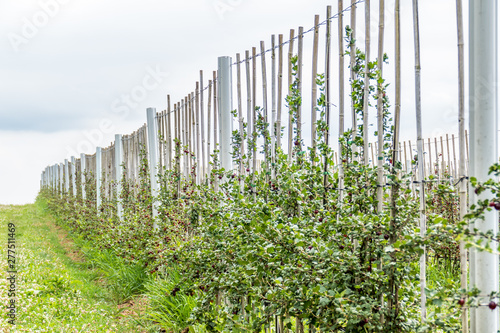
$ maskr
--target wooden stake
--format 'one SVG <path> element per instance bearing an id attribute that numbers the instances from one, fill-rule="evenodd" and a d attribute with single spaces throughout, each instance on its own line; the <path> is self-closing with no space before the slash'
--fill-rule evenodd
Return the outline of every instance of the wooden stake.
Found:
<path id="1" fill-rule="evenodd" d="M 202 169 L 201 150 L 202 152 L 201 145 L 200 112 L 200 99 L 199 101 L 200 93 L 200 86 L 199 82 L 196 82 L 196 90 L 195 95 L 196 97 L 195 102 L 196 124 L 195 123 L 196 131 L 196 153 L 197 173 L 196 178 L 197 184 L 201 184 L 202 174 Z"/>
<path id="2" fill-rule="evenodd" d="M 253 165 L 252 170 L 253 174 L 252 183 L 254 183 L 255 175 L 257 168 L 257 140 L 256 117 L 256 80 L 257 76 L 256 71 L 256 49 L 254 46 L 252 49 L 252 128 L 253 146 L 253 150 L 252 154 L 253 158 Z"/>
<path id="3" fill-rule="evenodd" d="M 332 16 L 332 6 L 326 6 L 326 20 L 325 71 L 325 99 L 326 125 L 325 142 L 327 147 L 330 147 L 330 79 L 330 58 L 331 46 L 332 24 L 331 18 Z M 344 28 L 343 17 L 343 0 L 339 0 L 339 55 L 339 137 L 341 136 L 344 130 L 344 43 L 343 32 Z M 322 205 L 326 205 L 326 199 L 328 184 L 328 162 L 329 156 L 324 156 L 323 162 L 324 166 L 323 186 L 325 190 L 325 198 Z M 342 202 L 342 189 L 344 186 L 344 175 L 341 162 L 339 165 L 339 179 L 338 188 L 340 189 L 338 203 Z M 339 142 L 339 155 L 342 151 L 342 147 Z"/>
<path id="4" fill-rule="evenodd" d="M 340 141 L 345 131 L 344 126 L 344 110 L 345 106 L 344 101 L 345 89 L 344 66 L 345 68 L 344 59 L 344 45 L 343 6 L 343 0 L 338 0 L 338 10 L 339 14 L 338 21 L 338 37 L 339 59 L 339 121 L 338 144 L 338 155 L 339 159 L 337 164 L 338 166 L 338 188 L 342 190 L 339 191 L 339 203 L 342 203 L 343 199 L 344 175 L 344 170 L 342 160 L 341 162 L 343 151 Z M 330 104 L 329 89 L 329 56 L 327 58 L 327 69 L 326 88 L 327 92 L 326 96 L 327 116 L 327 121 L 329 121 Z M 330 19 L 327 24 L 327 52 L 329 55 L 330 36 Z M 331 7 L 327 6 L 327 16 L 329 20 L 331 16 Z M 325 186 L 326 188 L 326 181 Z"/>
<path id="5" fill-rule="evenodd" d="M 167 153 L 168 168 L 170 170 L 172 170 L 172 142 L 172 135 L 171 114 L 171 110 L 170 95 L 167 95 L 167 115 L 168 113 L 167 120 L 167 124 L 168 148 L 167 146 L 168 154 Z"/>
<path id="6" fill-rule="evenodd" d="M 364 164 L 368 166 L 368 149 L 369 141 L 368 137 L 369 127 L 369 114 L 370 80 L 369 76 L 370 72 L 369 64 L 370 54 L 370 28 L 371 30 L 370 21 L 371 16 L 370 9 L 370 0 L 365 0 L 365 69 L 363 101 L 363 138 L 364 148 L 363 150 Z M 379 57 L 382 50 L 383 40 L 379 30 Z M 377 106 L 378 110 L 380 107 L 380 99 L 378 99 Z M 380 132 L 380 125 L 378 129 Z M 379 131 L 379 138 L 381 134 Z M 380 70 L 381 72 L 381 68 L 379 65 Z M 380 92 L 378 95 L 380 96 Z"/>
<path id="7" fill-rule="evenodd" d="M 452 176 L 452 168 L 450 156 L 450 151 L 449 138 L 448 134 L 446 134 L 446 138 L 447 156 L 447 160 L 448 170 L 449 176 Z"/>
<path id="8" fill-rule="evenodd" d="M 269 124 L 268 114 L 267 91 L 267 78 L 266 59 L 265 46 L 264 41 L 260 41 L 261 54 L 262 78 L 263 100 L 263 107 L 262 105 L 263 111 L 264 121 Z M 265 160 L 267 164 L 270 160 L 268 155 L 269 139 L 268 137 L 264 137 L 264 146 Z M 268 170 L 266 170 L 266 180 L 267 178 L 267 174 Z"/>
<path id="9" fill-rule="evenodd" d="M 201 162 L 198 162 L 201 164 L 201 168 L 202 172 L 199 176 L 201 180 L 204 180 L 206 176 L 206 162 L 207 160 L 205 156 L 206 156 L 206 144 L 205 131 L 204 108 L 204 87 L 203 72 L 204 71 L 200 70 L 200 105 L 201 127 Z"/>
<path id="10" fill-rule="evenodd" d="M 455 142 L 455 137 L 453 133 L 452 136 L 452 143 L 453 161 L 453 174 L 454 178 L 457 178 L 457 163 L 456 159 Z"/>
<path id="11" fill-rule="evenodd" d="M 420 187 L 420 229 L 421 237 L 425 237 L 426 231 L 425 200 L 425 185 L 423 182 L 423 143 L 422 134 L 421 111 L 421 102 L 420 73 L 420 50 L 418 10 L 418 0 L 413 0 L 414 39 L 415 57 L 415 81 L 416 111 L 417 133 L 418 168 Z M 425 246 L 423 248 L 424 252 L 420 259 L 420 270 L 421 314 L 421 318 L 424 323 L 426 316 L 426 296 L 425 292 L 426 284 L 426 251 Z"/>
<path id="12" fill-rule="evenodd" d="M 298 32 L 298 59 L 297 64 L 298 92 L 301 97 L 302 95 L 302 78 L 303 68 L 302 70 L 303 62 L 303 27 L 299 27 Z M 301 127 L 302 117 L 301 113 L 302 107 L 302 103 L 300 102 L 297 108 L 297 139 L 300 145 L 300 150 L 302 150 L 302 138 Z M 300 160 L 300 158 L 297 159 Z"/>
<path id="13" fill-rule="evenodd" d="M 211 148 L 211 112 L 212 90 L 212 80 L 208 80 L 208 95 L 207 116 L 207 142 L 208 156 L 207 173 L 208 179 L 210 183 L 211 175 L 211 157 L 212 153 Z"/>
<path id="14" fill-rule="evenodd" d="M 277 148 L 281 148 L 281 127 L 282 107 L 283 99 L 282 95 L 283 73 L 283 36 L 281 33 L 278 37 L 279 46 L 278 65 L 278 79 L 277 102 L 277 111 L 276 134 L 276 144 Z"/>
<path id="15" fill-rule="evenodd" d="M 275 36 L 274 33 L 271 37 L 272 50 L 271 54 L 272 66 L 272 86 L 271 95 L 272 103 L 271 101 L 272 107 L 272 111 L 270 127 L 271 145 L 271 178 L 274 180 L 276 176 L 275 173 L 275 168 L 274 163 L 275 165 L 276 151 L 276 141 L 277 131 L 275 126 L 276 122 L 276 56 L 275 52 L 276 46 Z"/>
<path id="16" fill-rule="evenodd" d="M 378 212 L 382 212 L 383 206 L 383 198 L 384 188 L 382 187 L 384 175 L 384 171 L 383 167 L 384 161 L 383 162 L 384 154 L 384 132 L 383 121 L 384 117 L 383 88 L 380 83 L 377 83 L 378 96 L 377 103 L 378 147 L 377 170 L 377 184 L 378 182 L 377 192 Z M 384 36 L 384 16 L 385 10 L 384 6 L 385 0 L 380 0 L 379 5 L 379 20 L 378 53 L 377 64 L 381 79 L 383 76 L 383 60 L 384 54 L 383 50 Z"/>
<path id="17" fill-rule="evenodd" d="M 351 15 L 350 19 L 351 37 L 351 41 L 349 45 L 350 65 L 350 81 L 352 85 L 355 79 L 355 70 L 354 72 L 356 53 L 356 0 L 351 0 Z M 351 98 L 352 128 L 352 139 L 357 138 L 357 117 L 355 108 L 354 104 Z M 352 150 L 355 157 L 358 150 L 356 145 L 352 144 Z M 351 94 L 355 90 L 351 84 Z M 353 157 L 355 159 L 357 158 Z"/>
<path id="18" fill-rule="evenodd" d="M 250 54 L 248 50 L 246 50 L 245 53 L 246 76 L 247 98 L 247 141 L 248 145 L 247 162 L 247 169 L 251 168 L 250 167 L 250 159 L 253 154 L 253 150 L 250 144 L 253 136 L 252 131 L 253 127 L 252 110 L 252 88 L 251 84 L 250 63 Z"/>
<path id="19" fill-rule="evenodd" d="M 239 132 L 241 136 L 240 154 L 239 165 L 239 172 L 240 176 L 244 174 L 244 164 L 242 158 L 245 154 L 244 139 L 243 113 L 242 106 L 242 102 L 241 79 L 241 69 L 240 62 L 241 62 L 239 53 L 236 54 L 237 72 L 237 96 L 239 124 Z"/>
<path id="20" fill-rule="evenodd" d="M 317 139 L 316 129 L 317 115 L 317 86 L 316 81 L 317 77 L 318 55 L 319 33 L 319 15 L 315 15 L 314 26 L 313 52 L 312 63 L 312 102 L 311 110 L 312 116 L 311 130 L 312 144 L 312 150 L 311 157 L 313 167 L 315 164 L 316 151 Z"/>
<path id="21" fill-rule="evenodd" d="M 291 95 L 291 87 L 293 82 L 292 67 L 293 48 L 294 40 L 294 32 L 292 28 L 290 31 L 290 37 L 288 57 L 288 95 Z M 293 126 L 292 115 L 290 114 L 290 110 L 288 110 L 289 117 L 288 130 L 288 162 L 291 163 L 293 143 Z"/>

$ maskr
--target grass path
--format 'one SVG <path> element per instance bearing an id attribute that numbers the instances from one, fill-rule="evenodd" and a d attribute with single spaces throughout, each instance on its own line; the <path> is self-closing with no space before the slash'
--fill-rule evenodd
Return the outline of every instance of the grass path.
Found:
<path id="1" fill-rule="evenodd" d="M 0 332 L 149 332 L 140 327 L 133 310 L 126 305 L 116 305 L 111 302 L 109 293 L 103 286 L 101 274 L 86 263 L 84 257 L 70 240 L 65 232 L 54 224 L 54 220 L 41 203 L 20 206 L 0 206 L 0 265 L 3 273 L 0 282 L 0 299 L 2 311 L 0 315 Z M 7 280 L 9 269 L 7 247 L 9 237 L 8 224 L 15 224 L 16 294 L 16 326 L 10 325 L 6 307 L 12 298 L 8 294 L 10 284 Z"/>

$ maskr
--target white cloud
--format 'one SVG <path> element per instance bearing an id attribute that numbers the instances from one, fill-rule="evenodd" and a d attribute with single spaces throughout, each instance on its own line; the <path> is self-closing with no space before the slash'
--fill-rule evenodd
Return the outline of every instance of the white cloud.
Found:
<path id="1" fill-rule="evenodd" d="M 323 21 L 330 1 L 322 0 L 313 3 L 296 0 L 196 0 L 186 1 L 132 0 L 86 1 L 66 0 L 57 13 L 16 53 L 6 37 L 10 33 L 22 33 L 24 18 L 31 19 L 41 8 L 37 0 L 7 0 L 0 2 L 0 49 L 3 57 L 0 67 L 2 78 L 0 82 L 0 118 L 1 184 L 5 184 L 0 193 L 0 203 L 18 203 L 32 200 L 38 188 L 39 174 L 46 165 L 61 161 L 67 157 L 68 145 L 76 146 L 86 138 L 84 132 L 96 129 L 103 118 L 112 120 L 117 132 L 130 133 L 145 122 L 145 107 L 154 106 L 159 110 L 165 108 L 166 93 L 171 94 L 173 104 L 193 90 L 201 69 L 205 70 L 205 85 L 217 65 L 217 56 L 243 54 L 264 39 L 270 47 L 270 35 L 282 33 L 287 41 L 290 29 L 302 25 L 307 31 L 313 24 L 314 14 L 320 14 Z M 420 4 L 424 135 L 456 131 L 457 97 L 457 62 L 455 0 L 438 1 L 422 0 Z M 402 139 L 414 138 L 414 117 L 413 40 L 411 3 L 402 1 L 403 76 Z M 112 104 L 142 82 L 147 66 L 158 66 L 170 73 L 168 77 L 130 112 L 125 120 L 112 113 Z M 384 68 L 388 83 L 393 83 L 393 25 L 392 8 L 395 0 L 387 0 L 385 44 L 391 63 Z M 333 101 L 336 101 L 337 24 L 334 20 L 332 46 Z M 304 79 L 304 114 L 310 109 L 310 74 L 306 68 Z M 305 39 L 304 63 L 310 65 L 312 39 L 310 33 Z M 359 30 L 363 29 L 364 8 L 361 3 L 358 12 Z M 377 29 L 372 32 L 372 56 L 376 55 Z M 222 18 L 216 7 L 220 2 L 228 6 Z M 102 137 L 102 145 L 112 140 L 112 132 Z M 377 19 L 377 4 L 372 4 L 374 23 Z M 305 116 L 305 136 L 309 131 L 308 116 Z M 320 46 L 324 45 L 324 30 L 320 30 Z M 350 119 L 350 107 L 346 104 L 346 119 Z M 319 72 L 323 71 L 324 61 L 320 60 Z M 344 18 L 344 23 L 349 25 L 349 13 Z M 360 32 L 359 46 L 363 47 L 363 38 Z M 377 122 L 372 111 L 370 123 Z M 336 107 L 331 118 L 336 119 Z M 335 2 L 333 13 L 338 9 Z M 392 85 L 388 93 L 393 94 Z"/>

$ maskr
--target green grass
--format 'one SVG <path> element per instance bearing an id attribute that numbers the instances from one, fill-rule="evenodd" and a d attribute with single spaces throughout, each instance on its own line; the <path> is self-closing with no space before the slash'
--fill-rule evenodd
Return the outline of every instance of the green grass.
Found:
<path id="1" fill-rule="evenodd" d="M 20 206 L 4 206 L 0 208 L 0 241 L 4 244 L 0 249 L 0 264 L 5 277 L 7 273 L 7 257 L 8 223 L 15 223 L 17 284 L 16 293 L 17 315 L 15 327 L 9 324 L 5 306 L 0 316 L 0 331 L 23 332 L 153 332 L 156 330 L 143 328 L 140 320 L 130 317 L 120 319 L 120 311 L 114 300 L 121 291 L 103 287 L 102 271 L 91 267 L 87 261 L 76 261 L 67 255 L 72 243 L 61 244 L 54 226 L 54 219 L 48 212 L 41 201 L 35 204 Z M 9 302 L 6 278 L 1 278 L 0 283 L 0 299 L 3 305 Z M 137 291 L 133 286 L 122 286 L 114 288 L 125 288 L 129 293 L 128 298 Z"/>

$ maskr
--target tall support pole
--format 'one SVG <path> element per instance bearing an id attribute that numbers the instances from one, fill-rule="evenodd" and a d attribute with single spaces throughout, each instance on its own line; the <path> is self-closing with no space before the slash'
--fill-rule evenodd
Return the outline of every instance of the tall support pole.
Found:
<path id="1" fill-rule="evenodd" d="M 377 83 L 378 87 L 377 92 L 378 96 L 377 99 L 377 126 L 378 146 L 377 169 L 377 181 L 378 185 L 377 190 L 377 200 L 378 204 L 377 211 L 382 213 L 383 207 L 383 201 L 384 189 L 383 185 L 384 175 L 384 167 L 383 169 L 384 161 L 384 120 L 383 83 Z M 383 77 L 383 72 L 384 54 L 383 50 L 384 40 L 384 24 L 385 0 L 379 0 L 379 21 L 378 52 L 377 65 L 380 75 L 381 80 Z M 367 133 L 368 129 L 367 122 L 364 122 L 366 128 L 363 128 L 363 133 Z M 369 82 L 365 82 L 366 85 Z M 364 97 L 368 99 L 368 96 Z M 423 144 L 422 140 L 421 144 Z"/>
<path id="2" fill-rule="evenodd" d="M 343 0 L 339 0 L 338 5 L 339 18 L 338 19 L 339 66 L 339 130 L 338 137 L 339 135 L 338 146 L 338 179 L 339 197 L 338 201 L 340 206 L 343 199 L 344 174 L 344 170 L 342 162 L 342 145 L 340 141 L 345 131 L 344 127 L 345 113 L 345 109 L 344 94 L 345 90 L 344 69 L 345 65 L 344 52 L 344 36 L 343 29 L 344 31 L 343 18 Z M 327 85 L 326 87 L 327 93 L 326 95 L 327 99 L 327 114 L 330 113 L 329 81 L 326 81 Z M 331 17 L 331 8 L 326 16 Z M 326 119 L 330 119 L 328 115 Z M 329 32 L 329 27 L 327 29 Z M 327 71 L 328 75 L 329 71 Z"/>
<path id="3" fill-rule="evenodd" d="M 71 167 L 72 186 L 73 197 L 76 197 L 77 193 L 76 184 L 76 160 L 74 156 L 72 156 L 71 159 L 71 164 L 70 169 Z"/>
<path id="4" fill-rule="evenodd" d="M 64 161 L 64 168 L 65 186 L 65 192 L 68 196 L 69 194 L 69 162 L 66 158 Z"/>
<path id="5" fill-rule="evenodd" d="M 369 89 L 370 85 L 370 80 L 369 76 L 370 72 L 369 64 L 370 54 L 370 32 L 371 26 L 370 22 L 371 17 L 370 6 L 370 0 L 366 0 L 365 3 L 365 63 L 364 84 L 363 107 L 363 153 L 364 163 L 367 167 L 369 163 L 369 141 L 368 137 L 369 121 L 369 101 L 370 93 Z M 377 64 L 382 73 L 381 66 L 382 64 L 378 63 Z M 379 35 L 379 37 L 379 43 L 381 40 Z M 384 134 L 379 133 L 379 136 Z M 379 53 L 382 51 L 379 49 Z M 380 58 L 377 60 L 380 62 Z M 378 129 L 380 131 L 380 125 Z M 378 102 L 381 100 L 379 98 Z M 379 105 L 377 107 L 379 110 Z M 375 164 L 375 161 L 372 162 Z"/>
<path id="6" fill-rule="evenodd" d="M 101 187 L 102 167 L 102 148 L 100 147 L 96 147 L 96 158 L 95 156 L 96 166 L 95 170 L 96 174 L 95 176 L 96 180 L 96 207 L 99 214 L 99 209 L 101 205 Z"/>
<path id="7" fill-rule="evenodd" d="M 200 70 L 200 99 L 201 133 L 201 162 L 199 162 L 201 166 L 202 174 L 199 175 L 200 179 L 203 180 L 205 179 L 206 171 L 206 166 L 207 164 L 205 154 L 206 156 L 206 148 L 205 129 L 204 106 L 204 85 L 203 72 L 204 71 Z"/>
<path id="8" fill-rule="evenodd" d="M 83 153 L 80 154 L 81 168 L 81 183 L 82 199 L 86 200 L 85 199 L 86 197 L 85 180 L 86 162 L 86 155 Z"/>
<path id="9" fill-rule="evenodd" d="M 472 52 L 469 77 L 472 85 L 471 93 L 470 125 L 471 137 L 470 146 L 471 158 L 474 162 L 473 176 L 480 182 L 486 181 L 489 177 L 488 172 L 491 165 L 498 162 L 497 111 L 497 40 L 497 1 L 491 0 L 470 0 L 469 4 L 473 17 L 469 25 L 471 30 L 470 50 Z M 485 296 L 499 291 L 499 263 L 498 254 L 481 251 L 477 251 L 471 265 L 476 268 L 470 273 L 475 273 L 475 285 L 483 296 L 479 298 L 480 305 L 490 303 L 490 297 Z M 473 310 L 475 314 L 475 326 L 471 327 L 473 333 L 494 333 L 499 329 L 499 321 L 498 310 L 493 311 L 487 306 L 481 306 Z M 476 220 L 475 227 L 481 233 L 493 232 L 495 236 L 498 231 L 498 215 L 495 209 L 485 213 L 484 220 Z M 479 195 L 473 195 L 472 200 L 490 200 L 494 197 L 489 193 L 483 193 Z M 492 242 L 491 248 L 497 249 L 497 242 Z M 498 303 L 498 298 L 493 300 Z"/>
<path id="10" fill-rule="evenodd" d="M 158 203 L 156 199 L 158 195 L 158 183 L 157 179 L 158 169 L 158 134 L 156 118 L 156 108 L 147 108 L 147 127 L 148 149 L 148 165 L 149 165 L 151 189 L 153 200 L 153 228 L 156 229 L 158 228 L 156 218 L 158 215 Z"/>
<path id="11" fill-rule="evenodd" d="M 115 168 L 116 172 L 115 173 L 116 191 L 117 199 L 117 215 L 119 220 L 122 221 L 123 212 L 123 208 L 121 198 L 120 198 L 122 190 L 122 186 L 121 182 L 123 174 L 123 143 L 121 134 L 116 134 L 115 137 Z"/>
<path id="12" fill-rule="evenodd" d="M 231 113 L 232 107 L 232 75 L 231 66 L 232 58 L 227 56 L 218 58 L 218 106 L 219 104 L 218 110 L 220 134 L 220 157 L 221 167 L 228 171 L 232 170 L 231 142 L 232 130 L 232 117 Z"/>
<path id="13" fill-rule="evenodd" d="M 474 80 L 470 78 L 474 78 L 474 51 L 473 47 L 474 21 L 474 6 L 471 1 L 469 4 L 469 48 L 469 83 L 468 92 L 469 96 L 474 96 Z M 469 250 L 469 288 L 471 289 L 476 286 L 475 261 L 476 250 L 472 246 Z M 474 107 L 474 98 L 469 98 L 469 141 L 471 144 L 474 140 L 474 131 L 470 131 L 474 126 L 474 119 L 473 115 Z M 475 331 L 476 320 L 475 313 L 476 315 L 475 308 L 470 308 L 470 325 L 471 331 Z M 474 175 L 474 161 L 471 149 L 469 149 L 469 176 Z M 469 184 L 469 191 L 470 195 L 468 204 L 473 203 L 473 196 L 474 188 Z M 472 222 L 469 227 L 471 232 L 474 232 L 475 224 Z M 439 173 L 441 175 L 441 168 Z"/>
<path id="14" fill-rule="evenodd" d="M 424 178 L 423 147 L 422 129 L 421 110 L 421 79 L 420 74 L 421 70 L 420 61 L 420 48 L 419 31 L 418 8 L 418 0 L 413 0 L 414 39 L 415 55 L 415 88 L 416 110 L 417 136 L 417 148 L 418 170 L 418 177 L 420 184 L 420 191 L 419 195 L 420 199 L 420 207 L 419 211 L 420 217 L 420 233 L 423 238 L 426 232 L 425 199 L 425 185 L 423 182 Z M 426 263 L 425 246 L 424 248 L 424 252 L 420 259 L 420 274 L 421 308 L 421 317 L 423 321 L 426 319 L 426 296 L 425 292 L 426 284 Z"/>
<path id="15" fill-rule="evenodd" d="M 351 14 L 350 18 L 351 38 L 349 45 L 350 67 L 350 83 L 352 84 L 355 79 L 355 74 L 354 70 L 356 58 L 355 56 L 356 52 L 356 0 L 351 0 Z M 351 103 L 352 127 L 352 136 L 353 140 L 358 135 L 357 130 L 357 118 L 356 111 L 354 103 Z M 358 160 L 356 156 L 358 152 L 358 147 L 354 144 L 352 145 L 353 159 Z M 351 84 L 351 94 L 355 90 Z"/>
<path id="16" fill-rule="evenodd" d="M 60 195 L 62 199 L 63 193 L 63 163 L 61 163 L 57 165 L 58 181 L 57 189 L 60 194 Z"/>
<path id="17" fill-rule="evenodd" d="M 312 102 L 311 109 L 311 126 L 312 148 L 312 155 L 311 153 L 312 164 L 315 165 L 316 150 L 317 144 L 317 133 L 316 135 L 317 127 L 317 89 L 317 83 L 316 85 L 317 76 L 319 39 L 319 15 L 315 15 L 314 28 L 313 50 L 312 67 L 312 83 L 311 81 L 312 89 L 312 94 L 311 98 Z"/>
<path id="18" fill-rule="evenodd" d="M 277 107 L 276 96 L 276 44 L 275 36 L 274 33 L 271 37 L 272 48 L 271 59 L 271 71 L 272 75 L 271 84 L 272 88 L 271 93 L 271 103 L 272 107 L 270 128 L 271 142 L 271 175 L 272 179 L 275 179 L 275 170 L 276 146 L 276 136 L 280 134 L 276 129 L 276 105 Z"/>
<path id="19" fill-rule="evenodd" d="M 464 87 L 464 47 L 463 24 L 463 15 L 462 0 L 457 0 L 457 29 L 458 51 L 458 61 L 459 83 L 458 87 L 459 115 L 458 119 L 459 123 L 459 179 L 460 177 L 459 190 L 460 220 L 463 220 L 465 215 L 467 212 L 467 185 L 465 179 L 466 175 L 465 170 L 466 159 L 465 146 L 465 111 L 464 102 L 465 98 Z M 467 289 L 467 250 L 465 247 L 465 241 L 460 241 L 460 259 L 461 281 L 461 289 Z M 468 311 L 467 307 L 463 307 L 461 317 L 462 315 L 462 333 L 468 333 Z"/>

